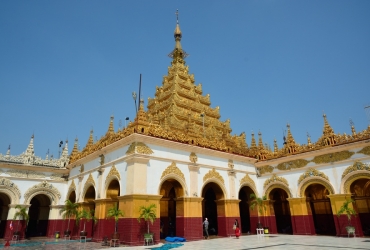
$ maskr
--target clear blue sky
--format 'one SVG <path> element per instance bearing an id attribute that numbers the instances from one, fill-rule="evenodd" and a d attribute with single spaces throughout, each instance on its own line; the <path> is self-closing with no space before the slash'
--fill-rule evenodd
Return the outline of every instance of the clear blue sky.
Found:
<path id="1" fill-rule="evenodd" d="M 154 97 L 155 86 L 160 86 L 171 60 L 167 55 L 174 49 L 175 10 L 179 9 L 180 26 L 183 34 L 182 47 L 190 55 L 186 61 L 195 77 L 196 83 L 202 83 L 204 94 L 211 94 L 211 107 L 220 106 L 221 120 L 230 119 L 234 135 L 246 131 L 249 146 L 252 132 L 262 131 L 264 141 L 272 146 L 275 136 L 281 148 L 283 131 L 289 121 L 294 138 L 299 144 L 306 143 L 306 132 L 310 133 L 313 142 L 321 136 L 323 125 L 323 111 L 327 114 L 328 120 L 336 133 L 350 133 L 349 118 L 353 120 L 357 130 L 366 129 L 368 122 L 363 106 L 370 104 L 370 1 L 272 1 L 0 1 L 0 153 L 4 154 L 11 143 L 13 156 L 22 153 L 28 145 L 31 135 L 35 134 L 35 154 L 44 158 L 48 149 L 57 157 L 59 141 L 68 138 L 70 152 L 75 136 L 79 138 L 80 149 L 84 148 L 91 128 L 98 139 L 107 131 L 110 116 L 114 114 L 116 130 L 127 115 L 133 121 L 135 112 L 131 93 L 138 90 L 139 74 L 143 74 L 143 96 L 146 103 L 148 97 Z"/>

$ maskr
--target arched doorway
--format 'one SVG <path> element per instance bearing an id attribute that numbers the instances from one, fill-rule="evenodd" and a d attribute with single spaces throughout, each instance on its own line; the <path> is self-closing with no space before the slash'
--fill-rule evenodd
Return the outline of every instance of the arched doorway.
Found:
<path id="1" fill-rule="evenodd" d="M 83 208 L 86 210 L 93 211 L 93 215 L 95 216 L 95 202 L 96 196 L 95 187 L 91 185 L 91 186 L 88 187 L 85 193 L 84 200 Z M 94 223 L 91 219 L 89 222 L 85 221 L 84 220 L 81 224 L 80 222 L 80 229 L 84 230 L 83 229 L 83 225 L 86 225 L 85 231 L 86 229 L 88 236 L 90 236 L 90 231 L 91 233 L 91 238 L 94 234 Z"/>
<path id="2" fill-rule="evenodd" d="M 31 199 L 30 204 L 28 215 L 29 215 L 29 220 L 26 234 L 28 237 L 32 237 L 47 236 L 47 234 L 49 215 L 51 202 L 49 197 L 47 195 L 43 194 L 38 194 Z"/>
<path id="3" fill-rule="evenodd" d="M 336 232 L 333 215 L 329 198 L 327 197 L 330 193 L 326 187 L 319 183 L 315 183 L 308 186 L 305 191 L 305 197 L 309 198 L 315 229 L 316 234 L 323 235 L 336 235 Z"/>
<path id="4" fill-rule="evenodd" d="M 292 234 L 292 227 L 290 210 L 289 203 L 287 199 L 289 197 L 286 191 L 280 188 L 276 188 L 271 191 L 269 195 L 269 199 L 274 201 L 273 205 L 274 209 L 277 231 L 278 233 L 287 234 Z"/>
<path id="5" fill-rule="evenodd" d="M 370 236 L 370 179 L 362 178 L 357 180 L 356 180 L 351 184 L 350 189 L 352 195 L 353 193 L 352 199 L 354 199 L 357 212 L 358 212 L 359 218 L 361 222 L 362 229 L 365 236 Z"/>
<path id="6" fill-rule="evenodd" d="M 240 189 L 238 197 L 240 201 L 239 206 L 240 217 L 241 225 L 242 232 L 251 232 L 251 228 L 250 211 L 250 202 L 249 204 L 250 198 L 250 194 L 254 193 L 252 189 L 247 186 L 245 186 Z"/>
<path id="7" fill-rule="evenodd" d="M 117 197 L 120 196 L 120 185 L 118 180 L 115 179 L 110 182 L 108 187 L 106 191 L 106 198 L 108 199 L 117 200 Z"/>
<path id="8" fill-rule="evenodd" d="M 176 211 L 177 209 L 176 202 L 176 198 L 183 197 L 184 195 L 184 191 L 182 186 L 177 180 L 173 179 L 168 179 L 162 183 L 160 190 L 162 197 L 160 201 L 160 236 L 161 238 L 176 236 L 176 230 L 177 220 L 176 222 L 177 215 Z"/>
<path id="9" fill-rule="evenodd" d="M 68 200 L 69 200 L 73 203 L 77 202 L 76 201 L 76 193 L 74 189 L 69 195 Z"/>
<path id="10" fill-rule="evenodd" d="M 214 182 L 208 182 L 204 187 L 202 193 L 203 200 L 202 203 L 202 213 L 203 219 L 208 217 L 209 225 L 209 230 L 208 228 L 209 235 L 218 235 L 219 228 L 218 227 L 217 199 L 218 200 L 224 199 L 224 195 L 222 190 L 219 185 Z"/>
<path id="11" fill-rule="evenodd" d="M 11 203 L 10 199 L 7 194 L 1 193 L 0 194 L 0 238 L 4 238 L 6 227 L 8 214 L 9 208 L 9 204 Z"/>

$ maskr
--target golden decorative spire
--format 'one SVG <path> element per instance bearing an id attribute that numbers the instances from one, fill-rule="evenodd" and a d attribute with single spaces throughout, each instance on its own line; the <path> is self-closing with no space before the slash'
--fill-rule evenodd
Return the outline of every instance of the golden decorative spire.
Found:
<path id="1" fill-rule="evenodd" d="M 278 147 L 276 137 L 274 140 L 274 154 L 277 154 L 278 152 Z"/>
<path id="2" fill-rule="evenodd" d="M 255 142 L 254 132 L 252 132 L 251 137 L 251 150 L 253 150 L 257 149 L 256 140 Z"/>
<path id="3" fill-rule="evenodd" d="M 115 132 L 114 129 L 114 117 L 113 114 L 110 118 L 110 122 L 109 127 L 107 133 L 114 133 Z"/>
<path id="4" fill-rule="evenodd" d="M 332 145 L 336 144 L 336 136 L 333 129 L 332 128 L 329 124 L 327 120 L 326 114 L 323 114 L 324 122 L 323 135 L 319 138 L 318 143 L 319 145 L 324 146 Z"/>
<path id="5" fill-rule="evenodd" d="M 258 137 L 259 135 L 258 148 L 259 150 L 264 148 L 264 147 L 262 139 L 262 134 L 259 130 Z"/>
<path id="6" fill-rule="evenodd" d="M 289 154 L 295 153 L 298 149 L 299 145 L 297 144 L 296 143 L 291 133 L 290 128 L 290 124 L 287 124 L 287 128 L 288 132 L 287 133 L 286 144 L 284 144 L 285 152 Z"/>
<path id="7" fill-rule="evenodd" d="M 187 57 L 188 55 L 182 48 L 181 43 L 182 33 L 180 29 L 178 16 L 179 14 L 178 9 L 176 12 L 177 21 L 176 26 L 174 33 L 175 43 L 175 47 L 173 51 L 169 54 L 169 57 L 173 58 L 172 64 L 180 63 L 181 64 L 185 64 L 185 62 L 183 59 Z"/>

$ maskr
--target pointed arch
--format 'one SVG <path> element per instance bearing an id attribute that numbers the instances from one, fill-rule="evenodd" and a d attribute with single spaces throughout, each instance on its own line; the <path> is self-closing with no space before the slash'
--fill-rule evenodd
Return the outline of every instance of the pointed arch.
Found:
<path id="1" fill-rule="evenodd" d="M 120 186 L 121 189 L 120 179 L 121 181 L 121 176 L 119 172 L 115 166 L 114 163 L 110 170 L 107 176 L 105 181 L 105 185 L 103 195 L 104 198 L 106 198 L 106 194 L 110 184 L 113 180 L 116 180 Z"/>
<path id="2" fill-rule="evenodd" d="M 246 186 L 252 189 L 253 192 L 258 196 L 257 188 L 256 187 L 255 183 L 251 177 L 247 174 L 240 180 L 240 182 L 239 193 L 241 189 L 245 186 Z"/>
<path id="3" fill-rule="evenodd" d="M 275 174 L 273 174 L 273 176 L 265 181 L 264 185 L 264 189 L 263 194 L 269 197 L 271 191 L 275 188 L 280 188 L 287 192 L 287 193 L 289 197 L 287 198 L 291 198 L 293 197 L 291 191 L 289 187 L 288 181 L 283 177 L 279 177 Z"/>
<path id="4" fill-rule="evenodd" d="M 35 185 L 27 190 L 24 195 L 24 204 L 25 204 L 29 205 L 33 197 L 39 194 L 43 194 L 47 196 L 50 200 L 51 205 L 55 205 L 59 204 L 59 201 L 61 197 L 61 195 L 58 189 L 53 186 L 54 185 L 47 182 L 48 181 L 44 181 L 40 183 Z"/>
<path id="5" fill-rule="evenodd" d="M 318 170 L 313 168 L 309 168 L 307 171 L 300 176 L 298 182 L 297 197 L 303 197 L 305 196 L 305 192 L 308 186 L 315 183 L 323 185 L 329 192 L 329 194 L 335 194 L 334 188 L 331 184 L 329 178 L 322 172 Z"/>
<path id="6" fill-rule="evenodd" d="M 96 185 L 91 173 L 90 173 L 88 178 L 85 183 L 82 194 L 81 198 L 83 198 L 80 200 L 84 200 L 86 193 L 86 192 L 91 185 L 94 189 L 95 193 L 95 199 L 96 197 L 96 193 L 97 195 L 96 189 Z"/>
<path id="7" fill-rule="evenodd" d="M 342 179 L 341 188 L 341 193 L 343 194 L 347 194 L 351 193 L 350 188 L 353 182 L 357 181 L 356 180 L 364 178 L 365 179 L 370 179 L 370 172 L 365 170 L 359 170 L 348 174 Z"/>
<path id="8" fill-rule="evenodd" d="M 1 177 L 0 180 L 0 186 L 1 190 L 0 192 L 5 193 L 10 198 L 11 202 L 11 204 L 19 204 L 20 196 L 21 198 L 21 193 L 18 187 L 15 183 L 8 179 L 3 177 Z"/>
<path id="9" fill-rule="evenodd" d="M 74 180 L 72 180 L 71 184 L 68 189 L 66 197 L 66 199 L 69 199 L 70 196 L 73 191 L 76 193 L 76 186 L 74 182 Z"/>
<path id="10" fill-rule="evenodd" d="M 204 188 L 205 188 L 207 184 L 212 183 L 213 183 L 217 184 L 220 188 L 222 192 L 222 196 L 224 196 L 220 199 L 225 199 L 227 198 L 227 194 L 226 189 L 224 183 L 222 183 L 218 178 L 212 177 L 214 178 L 210 178 L 206 180 L 203 184 L 202 188 L 201 189 L 201 194 L 203 194 Z"/>
<path id="11" fill-rule="evenodd" d="M 329 181 L 321 177 L 315 176 L 311 177 L 309 177 L 307 178 L 299 184 L 298 189 L 297 196 L 300 197 L 305 197 L 305 192 L 307 188 L 308 187 L 312 184 L 320 184 L 324 186 L 329 192 L 330 196 L 331 194 L 335 194 L 334 188 Z"/>

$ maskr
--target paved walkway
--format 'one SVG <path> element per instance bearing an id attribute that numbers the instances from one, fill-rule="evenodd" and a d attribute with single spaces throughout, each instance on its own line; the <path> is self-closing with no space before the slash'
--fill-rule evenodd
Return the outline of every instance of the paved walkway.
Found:
<path id="1" fill-rule="evenodd" d="M 318 250 L 344 250 L 349 249 L 366 250 L 370 250 L 370 238 L 346 238 L 330 236 L 307 236 L 285 235 L 268 235 L 264 236 L 251 235 L 247 236 L 242 236 L 238 239 L 234 238 L 219 238 L 181 243 L 185 245 L 180 247 L 171 249 L 180 250 L 199 250 L 222 249 L 242 250 L 247 249 L 254 250 L 276 250 L 280 249 L 287 250 Z M 59 244 L 48 244 L 47 241 L 42 241 L 43 244 L 32 245 L 6 248 L 4 249 L 12 250 L 60 250 L 64 249 L 71 250 L 87 249 L 85 250 L 108 248 L 101 246 L 101 243 L 90 242 L 82 243 L 74 241 L 66 243 L 67 242 L 59 242 Z M 159 244 L 152 246 L 122 247 L 111 248 L 109 249 L 125 250 L 159 248 L 164 244 Z M 28 243 L 35 242 L 34 239 Z M 165 250 L 169 248 L 161 248 Z M 0 249 L 3 249 L 1 244 Z"/>
<path id="2" fill-rule="evenodd" d="M 263 249 L 270 250 L 276 250 L 280 249 L 287 250 L 318 250 L 316 249 L 325 250 L 345 250 L 347 249 L 370 250 L 370 238 L 346 238 L 330 236 L 308 236 L 286 235 L 275 235 L 263 236 L 251 235 L 249 236 L 242 236 L 238 239 L 234 238 L 219 238 L 207 240 L 188 242 L 183 243 L 184 245 L 178 248 L 173 248 L 180 250 L 199 250 L 222 249 L 242 250 L 247 249 L 254 249 L 259 250 Z M 121 247 L 115 249 L 148 249 L 148 247 Z M 152 246 L 155 248 L 161 245 L 156 246 Z"/>

